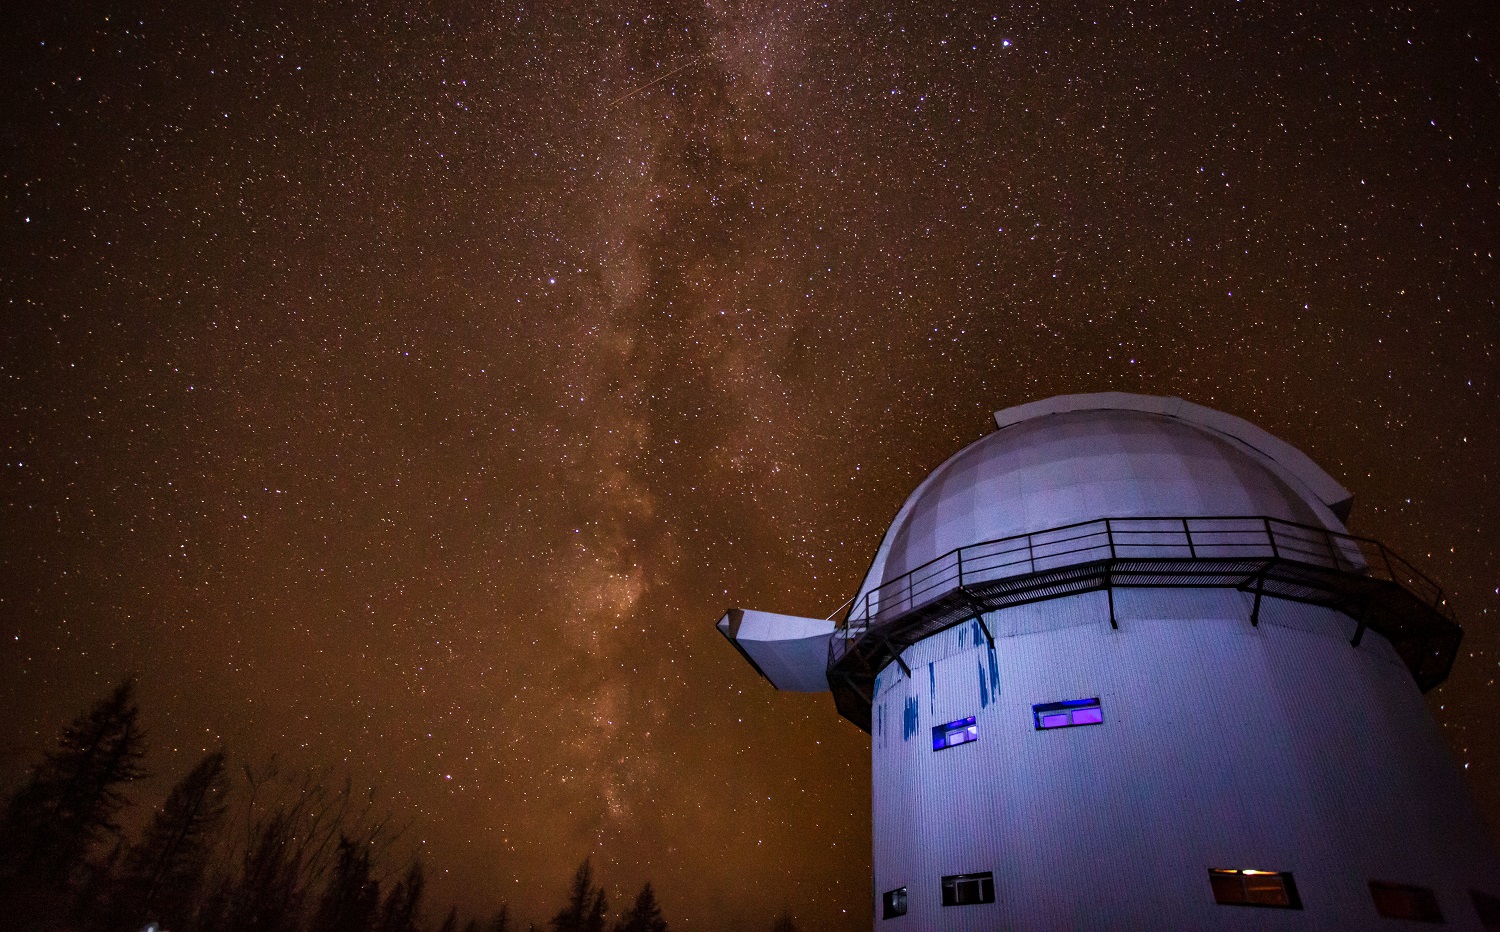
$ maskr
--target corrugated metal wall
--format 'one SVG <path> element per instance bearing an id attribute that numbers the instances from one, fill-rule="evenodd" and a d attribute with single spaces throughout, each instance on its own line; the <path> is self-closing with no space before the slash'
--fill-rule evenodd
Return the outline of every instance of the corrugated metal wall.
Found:
<path id="1" fill-rule="evenodd" d="M 1249 597 L 1233 591 L 1136 589 L 1115 592 L 1119 630 L 1111 629 L 1105 594 L 1096 593 L 1005 610 L 986 617 L 997 642 L 992 652 L 976 624 L 958 626 L 915 645 L 904 654 L 912 677 L 891 664 L 878 679 L 872 740 L 875 892 L 907 886 L 910 912 L 898 919 L 876 919 L 876 929 L 1346 929 L 1399 927 L 1403 922 L 1378 918 L 1367 885 L 1372 878 L 1433 888 L 1450 929 L 1481 929 L 1467 891 L 1473 887 L 1500 897 L 1500 859 L 1407 670 L 1382 637 L 1367 632 L 1359 649 L 1348 645 L 1354 622 L 1329 610 L 1270 599 L 1263 605 L 1259 628 L 1249 625 Z M 1305 908 L 1299 912 L 1215 904 L 1206 873 L 1211 866 L 1292 871 Z M 1096 696 L 1102 700 L 1104 724 L 1046 731 L 1033 728 L 1032 704 Z M 995 904 L 944 908 L 939 904 L 942 875 L 994 871 Z M 971 716 L 978 720 L 978 741 L 934 753 L 931 727 Z"/>

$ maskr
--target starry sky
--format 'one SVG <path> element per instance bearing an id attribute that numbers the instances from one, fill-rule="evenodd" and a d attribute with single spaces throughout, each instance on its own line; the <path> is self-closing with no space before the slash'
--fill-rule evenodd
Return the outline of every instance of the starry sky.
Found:
<path id="1" fill-rule="evenodd" d="M 651 878 L 676 929 L 765 929 L 785 905 L 809 930 L 869 927 L 868 739 L 819 696 L 775 694 L 711 627 L 728 604 L 823 617 L 852 595 L 887 523 L 913 485 L 952 452 L 991 429 L 992 410 L 1058 393 L 1110 390 L 1176 395 L 1248 418 L 1306 451 L 1356 494 L 1352 530 L 1384 540 L 1444 585 L 1468 633 L 1452 680 L 1427 698 L 1492 825 L 1500 825 L 1500 630 L 1500 362 L 1500 14 L 1494 4 L 1366 5 L 1258 2 L 1042 4 L 740 0 L 535 3 L 85 1 L 13 4 L 0 28 L 0 441 L 0 777 L 11 787 L 64 721 L 130 670 L 139 673 L 156 777 L 138 795 L 157 799 L 205 748 L 347 773 L 409 819 L 439 899 L 479 912 L 507 900 L 532 919 L 551 914 L 576 863 L 589 855 L 618 902 Z"/>

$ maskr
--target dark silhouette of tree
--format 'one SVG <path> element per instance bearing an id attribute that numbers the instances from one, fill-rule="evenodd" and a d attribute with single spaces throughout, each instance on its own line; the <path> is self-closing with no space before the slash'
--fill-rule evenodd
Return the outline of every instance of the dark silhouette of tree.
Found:
<path id="1" fill-rule="evenodd" d="M 799 932 L 798 926 L 795 923 L 788 909 L 776 920 L 772 927 L 772 932 Z"/>
<path id="2" fill-rule="evenodd" d="M 585 917 L 584 932 L 606 932 L 608 909 L 608 900 L 603 890 L 597 890 L 589 910 Z"/>
<path id="3" fill-rule="evenodd" d="M 668 926 L 657 903 L 651 883 L 647 881 L 638 895 L 632 908 L 624 914 L 615 927 L 615 932 L 667 932 Z"/>
<path id="4" fill-rule="evenodd" d="M 425 876 L 420 860 L 414 860 L 404 878 L 392 888 L 383 906 L 377 927 L 378 932 L 416 932 L 422 897 L 425 889 Z"/>
<path id="5" fill-rule="evenodd" d="M 120 926 L 137 930 L 153 919 L 167 929 L 187 929 L 203 884 L 206 865 L 227 807 L 228 781 L 225 772 L 225 753 L 221 750 L 208 753 L 173 789 L 146 829 L 140 840 L 128 848 L 113 883 L 112 914 Z"/>
<path id="6" fill-rule="evenodd" d="M 292 810 L 280 807 L 252 831 L 251 842 L 246 849 L 239 874 L 231 883 L 223 927 L 230 932 L 294 932 L 300 927 L 305 890 L 303 883 L 304 864 L 300 856 Z"/>
<path id="7" fill-rule="evenodd" d="M 57 892 L 71 888 L 79 879 L 96 845 L 121 834 L 114 817 L 129 802 L 123 788 L 146 775 L 140 763 L 144 753 L 144 735 L 137 722 L 134 678 L 128 678 L 64 730 L 56 746 L 31 773 L 27 781 L 9 801 L 0 824 L 0 884 L 16 889 L 44 887 Z"/>
<path id="8" fill-rule="evenodd" d="M 390 816 L 372 815 L 376 796 L 361 802 L 346 779 L 342 789 L 326 783 L 327 771 L 279 773 L 274 757 L 265 768 L 245 767 L 244 791 L 236 790 L 231 809 L 225 752 L 211 751 L 177 783 L 134 840 L 124 837 L 116 819 L 130 802 L 124 790 L 143 775 L 144 736 L 139 726 L 134 680 L 127 679 L 68 726 L 20 788 L 0 806 L 0 927 L 42 932 L 135 932 L 150 925 L 178 932 L 421 932 L 425 874 L 416 860 L 382 900 L 376 865 L 398 835 L 390 831 Z M 608 903 L 585 860 L 578 877 L 576 895 L 554 924 L 568 932 L 605 932 Z M 462 932 L 511 932 L 509 910 L 503 906 L 487 925 L 471 919 Z M 455 907 L 448 912 L 437 932 L 459 932 L 460 918 Z"/>
<path id="9" fill-rule="evenodd" d="M 144 735 L 137 722 L 134 679 L 128 678 L 65 728 L 54 746 L 31 771 L 27 779 L 6 804 L 0 818 L 0 926 L 21 929 L 58 928 L 75 914 L 80 926 L 95 920 L 95 906 L 109 895 L 109 871 L 123 850 L 115 817 L 129 802 L 124 788 L 143 777 Z M 98 846 L 112 838 L 115 842 L 104 864 L 93 860 Z"/>
<path id="10" fill-rule="evenodd" d="M 341 834 L 338 845 L 338 857 L 314 916 L 310 932 L 368 932 L 373 927 L 380 903 L 379 883 L 370 877 L 372 865 L 370 847 Z"/>
<path id="11" fill-rule="evenodd" d="M 511 932 L 510 918 L 508 905 L 502 905 L 490 922 L 485 932 Z"/>
<path id="12" fill-rule="evenodd" d="M 551 925 L 555 932 L 605 932 L 608 901 L 604 891 L 594 885 L 590 858 L 586 859 L 576 871 L 566 906 L 553 917 Z"/>
<path id="13" fill-rule="evenodd" d="M 341 839 L 369 852 L 368 861 L 360 865 L 358 858 L 344 865 L 346 869 L 369 877 L 385 840 L 383 823 L 368 824 L 369 805 L 360 804 L 347 780 L 341 788 L 328 786 L 326 771 L 280 773 L 274 760 L 259 771 L 246 767 L 244 806 L 236 809 L 236 829 L 225 849 L 228 853 L 217 872 L 220 882 L 199 927 L 214 932 L 279 932 L 309 928 L 308 907 L 319 893 L 326 895 L 338 871 Z M 399 899 L 388 902 L 394 910 L 408 898 L 408 887 L 402 887 Z M 362 882 L 345 891 L 358 904 Z M 324 897 L 317 897 L 314 919 L 320 914 Z"/>

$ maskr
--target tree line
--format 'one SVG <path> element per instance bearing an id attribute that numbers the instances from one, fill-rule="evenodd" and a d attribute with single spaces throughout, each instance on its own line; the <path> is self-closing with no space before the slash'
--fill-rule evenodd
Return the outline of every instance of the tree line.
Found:
<path id="1" fill-rule="evenodd" d="M 492 916 L 461 921 L 456 908 L 429 910 L 421 859 L 397 858 L 393 850 L 401 832 L 375 810 L 373 794 L 361 799 L 349 782 L 331 787 L 323 774 L 282 774 L 273 763 L 259 769 L 244 767 L 233 802 L 228 757 L 222 749 L 208 752 L 176 784 L 137 833 L 126 834 L 119 821 L 131 804 L 128 787 L 147 776 L 143 764 L 146 748 L 133 679 L 127 679 L 68 725 L 6 803 L 0 817 L 0 916 L 7 927 L 48 932 L 468 932 L 521 932 L 504 905 Z M 573 877 L 565 904 L 546 925 L 553 932 L 667 932 L 668 927 L 649 881 L 623 913 L 612 917 L 608 900 L 586 859 Z"/>

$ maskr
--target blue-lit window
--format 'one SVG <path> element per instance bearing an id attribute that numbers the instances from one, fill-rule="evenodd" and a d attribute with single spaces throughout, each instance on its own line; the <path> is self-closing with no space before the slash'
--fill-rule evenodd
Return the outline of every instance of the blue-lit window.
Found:
<path id="1" fill-rule="evenodd" d="M 1094 698 L 1039 704 L 1033 706 L 1035 726 L 1038 730 L 1084 725 L 1100 724 L 1103 720 L 1100 699 Z"/>
<path id="2" fill-rule="evenodd" d="M 937 751 L 977 740 L 977 724 L 974 716 L 937 726 L 932 728 L 933 750 Z"/>

